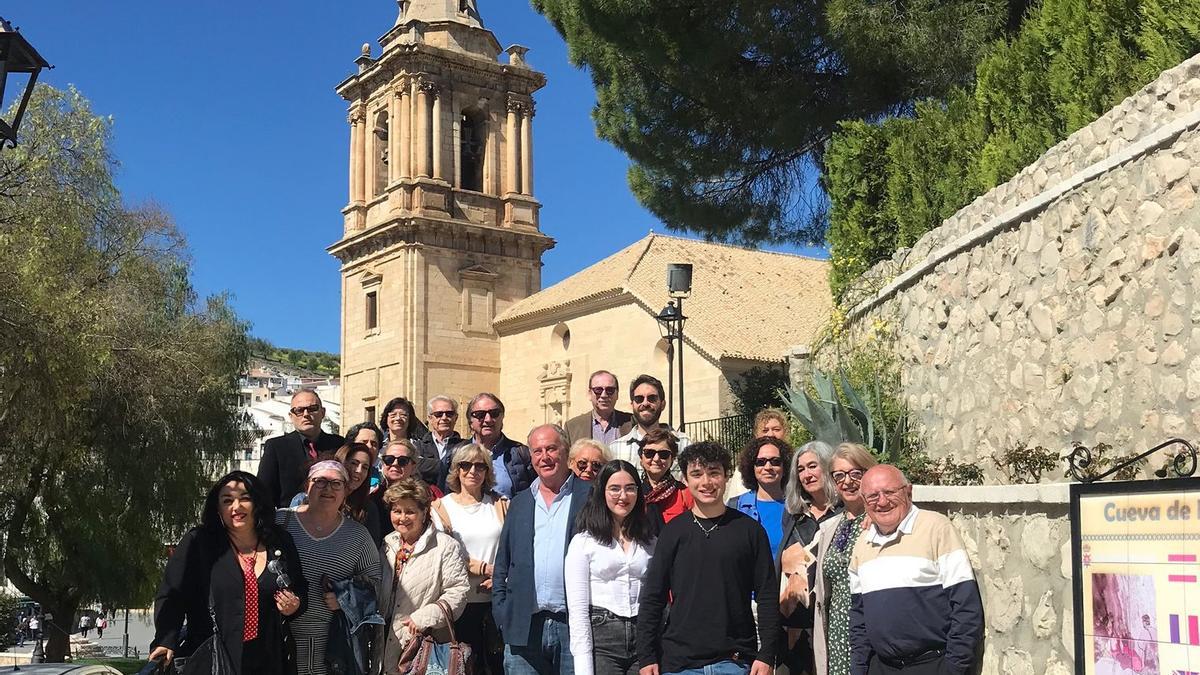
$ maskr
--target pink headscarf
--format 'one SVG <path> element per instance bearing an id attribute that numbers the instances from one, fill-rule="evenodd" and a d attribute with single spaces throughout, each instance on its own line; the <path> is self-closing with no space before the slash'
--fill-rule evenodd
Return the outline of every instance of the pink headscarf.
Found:
<path id="1" fill-rule="evenodd" d="M 327 470 L 336 471 L 344 482 L 349 483 L 349 477 L 344 465 L 340 462 L 333 460 L 325 460 L 316 463 L 311 467 L 308 473 L 308 480 L 313 479 L 319 472 Z"/>

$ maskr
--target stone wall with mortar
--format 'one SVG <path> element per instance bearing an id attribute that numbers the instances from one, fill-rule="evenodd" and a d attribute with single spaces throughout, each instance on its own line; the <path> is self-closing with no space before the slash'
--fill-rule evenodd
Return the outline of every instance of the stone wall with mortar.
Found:
<path id="1" fill-rule="evenodd" d="M 1146 448 L 1171 436 L 1200 439 L 1200 206 L 1200 56 L 1170 70 L 1092 124 L 1071 135 L 1007 183 L 992 190 L 865 276 L 860 289 L 870 287 L 850 313 L 851 335 L 887 325 L 902 365 L 904 393 L 916 414 L 932 455 L 976 462 L 989 471 L 988 482 L 1004 480 L 988 459 L 1020 442 L 1058 450 L 1074 442 L 1111 444 L 1120 452 Z M 1062 474 L 1054 471 L 1043 479 L 1061 481 Z"/>
<path id="2" fill-rule="evenodd" d="M 1069 496 L 1067 484 L 971 487 L 944 487 L 916 486 L 913 499 L 920 507 L 948 514 L 962 536 L 979 583 L 985 610 L 985 636 L 982 675 L 1068 675 L 1073 672 L 1074 639 L 1072 609 L 1070 527 L 1068 519 Z"/>

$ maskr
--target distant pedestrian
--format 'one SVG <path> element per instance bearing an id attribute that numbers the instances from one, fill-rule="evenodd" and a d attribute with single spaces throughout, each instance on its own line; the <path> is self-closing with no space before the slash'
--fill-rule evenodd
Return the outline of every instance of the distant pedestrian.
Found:
<path id="1" fill-rule="evenodd" d="M 97 631 L 98 639 L 102 639 L 104 630 L 107 626 L 108 622 L 106 618 L 102 615 L 100 615 L 96 623 L 96 627 Z"/>
<path id="2" fill-rule="evenodd" d="M 86 639 L 89 631 L 92 627 L 93 617 L 89 614 L 85 613 L 80 617 L 79 626 L 82 637 Z"/>
<path id="3" fill-rule="evenodd" d="M 29 628 L 30 638 L 36 640 L 40 638 L 41 634 L 41 621 L 38 615 L 32 615 L 29 620 Z"/>

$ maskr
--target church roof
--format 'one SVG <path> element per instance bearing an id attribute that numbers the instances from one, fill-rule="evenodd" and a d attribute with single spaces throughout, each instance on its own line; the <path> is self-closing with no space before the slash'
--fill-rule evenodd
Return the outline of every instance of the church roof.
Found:
<path id="1" fill-rule="evenodd" d="M 827 279 L 829 265 L 825 260 L 655 234 L 650 235 L 562 281 L 510 306 L 493 321 L 497 329 L 528 322 L 545 325 L 590 303 L 629 296 L 651 314 L 656 314 L 668 303 L 666 270 L 669 263 L 691 263 L 693 267 L 693 291 L 683 306 L 686 317 L 685 336 L 690 344 L 714 358 L 737 358 L 779 362 L 790 347 L 809 343 L 830 315 L 832 301 Z"/>

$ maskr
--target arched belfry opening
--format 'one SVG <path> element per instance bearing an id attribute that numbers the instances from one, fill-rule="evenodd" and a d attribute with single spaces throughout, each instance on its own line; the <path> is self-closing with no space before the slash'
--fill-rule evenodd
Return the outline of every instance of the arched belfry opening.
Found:
<path id="1" fill-rule="evenodd" d="M 388 178 L 389 151 L 388 146 L 389 132 L 387 111 L 380 111 L 375 115 L 372 129 L 375 139 L 373 146 L 374 150 L 374 184 L 372 188 L 372 196 L 382 195 L 386 190 Z"/>
<path id="2" fill-rule="evenodd" d="M 461 168 L 460 185 L 462 189 L 480 192 L 484 191 L 484 168 L 486 152 L 487 133 L 486 114 L 476 108 L 463 111 L 460 122 L 460 133 L 459 164 Z"/>

